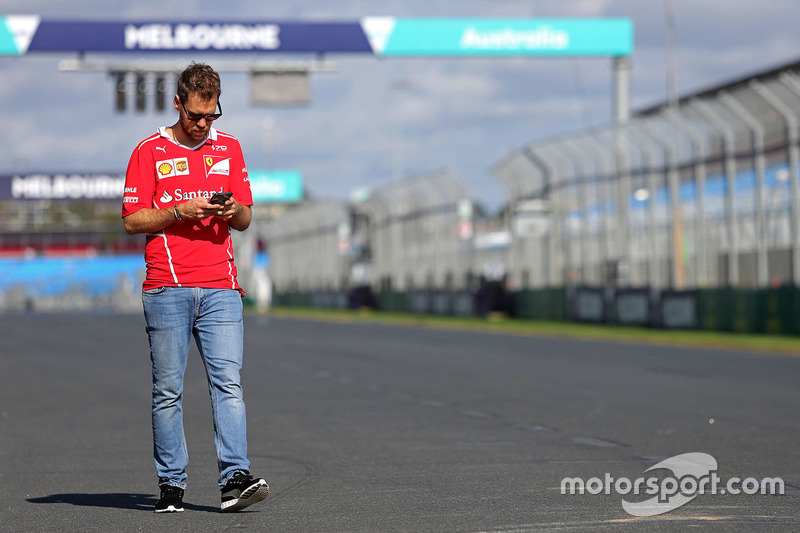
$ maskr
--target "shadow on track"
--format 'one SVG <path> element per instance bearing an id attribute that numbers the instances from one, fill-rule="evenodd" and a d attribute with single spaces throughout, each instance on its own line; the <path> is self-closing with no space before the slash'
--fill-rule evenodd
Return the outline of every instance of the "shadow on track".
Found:
<path id="1" fill-rule="evenodd" d="M 99 507 L 138 510 L 153 512 L 157 499 L 153 494 L 117 493 L 96 494 L 86 493 L 69 493 L 67 494 L 55 494 L 48 496 L 27 499 L 28 502 L 40 504 L 50 504 L 65 503 L 80 506 Z M 184 507 L 189 510 L 212 512 L 216 513 L 220 512 L 219 508 L 192 504 L 184 501 Z"/>

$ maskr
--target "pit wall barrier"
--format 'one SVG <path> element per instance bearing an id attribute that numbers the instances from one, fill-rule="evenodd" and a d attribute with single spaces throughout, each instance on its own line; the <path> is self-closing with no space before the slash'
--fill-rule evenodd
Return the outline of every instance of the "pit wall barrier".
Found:
<path id="1" fill-rule="evenodd" d="M 762 333 L 795 335 L 800 334 L 800 287 L 781 287 L 774 289 L 716 289 L 703 291 L 698 303 L 699 329 L 751 333 Z"/>
<path id="2" fill-rule="evenodd" d="M 289 292 L 277 293 L 275 307 L 346 309 L 369 307 L 385 312 L 456 316 L 486 316 L 492 313 L 503 313 L 512 318 L 646 327 L 664 329 L 689 329 L 740 333 L 800 335 L 800 288 L 791 286 L 765 289 L 746 289 L 720 288 L 677 291 L 642 288 L 609 288 L 585 286 L 516 291 L 486 303 L 477 292 L 439 290 L 383 291 L 370 301 L 375 305 L 364 305 L 364 299 L 344 291 Z"/>

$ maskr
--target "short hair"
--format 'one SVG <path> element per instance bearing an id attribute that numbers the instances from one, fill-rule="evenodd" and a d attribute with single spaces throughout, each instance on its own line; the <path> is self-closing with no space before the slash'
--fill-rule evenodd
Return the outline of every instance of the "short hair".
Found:
<path id="1" fill-rule="evenodd" d="M 186 102 L 190 93 L 196 94 L 204 100 L 218 99 L 221 94 L 221 87 L 220 76 L 213 68 L 206 64 L 192 62 L 189 66 L 180 73 L 177 79 L 177 94 L 182 102 Z"/>

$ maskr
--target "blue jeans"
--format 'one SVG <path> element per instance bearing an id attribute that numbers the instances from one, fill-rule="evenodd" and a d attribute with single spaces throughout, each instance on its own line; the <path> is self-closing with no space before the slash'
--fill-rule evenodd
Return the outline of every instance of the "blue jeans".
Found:
<path id="1" fill-rule="evenodd" d="M 155 464 L 159 485 L 169 484 L 185 488 L 188 457 L 183 425 L 182 399 L 184 379 L 191 339 L 193 335 L 205 368 L 211 399 L 216 451 L 220 476 L 218 482 L 221 487 L 237 470 L 249 472 L 250 464 L 247 457 L 245 404 L 240 379 L 243 351 L 243 333 L 242 304 L 240 292 L 230 289 L 210 289 L 186 287 L 162 287 L 142 292 L 142 298 L 151 354 L 153 380 L 152 403 L 152 420 Z"/>

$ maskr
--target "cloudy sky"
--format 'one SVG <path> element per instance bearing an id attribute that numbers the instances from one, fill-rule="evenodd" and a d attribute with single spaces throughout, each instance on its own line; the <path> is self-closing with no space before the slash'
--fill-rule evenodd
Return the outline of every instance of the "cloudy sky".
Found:
<path id="1" fill-rule="evenodd" d="M 490 173 L 491 166 L 523 144 L 612 122 L 610 58 L 378 59 L 370 56 L 329 54 L 326 58 L 337 65 L 337 73 L 315 73 L 311 79 L 312 101 L 308 106 L 285 108 L 251 106 L 248 79 L 244 73 L 223 72 L 223 102 L 225 114 L 216 127 L 240 137 L 249 169 L 289 168 L 301 171 L 313 196 L 346 200 L 354 188 L 383 186 L 400 176 L 409 177 L 447 168 L 459 176 L 491 211 L 501 207 L 507 194 Z M 674 70 L 677 90 L 682 95 L 800 58 L 797 0 L 447 0 L 300 0 L 264 2 L 260 0 L 143 0 L 121 2 L 114 0 L 4 0 L 0 5 L 3 14 L 35 14 L 47 19 L 118 21 L 154 20 L 177 21 L 355 21 L 363 16 L 557 18 L 580 17 L 625 17 L 633 20 L 635 39 L 631 76 L 632 110 L 649 106 L 666 100 L 668 63 L 665 3 L 674 4 L 676 39 Z M 69 54 L 30 54 L 20 58 L 0 57 L 0 106 L 5 126 L 0 134 L 0 173 L 42 171 L 123 171 L 134 146 L 160 126 L 174 123 L 174 113 L 114 113 L 114 81 L 102 72 L 58 72 L 59 61 L 76 57 Z M 253 54 L 150 56 L 149 60 L 196 60 L 218 65 L 231 60 L 253 60 Z M 134 61 L 138 58 L 88 54 L 88 61 Z M 287 61 L 311 58 L 284 55 L 258 58 Z"/>

